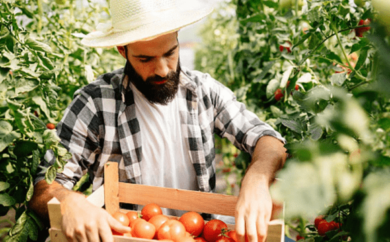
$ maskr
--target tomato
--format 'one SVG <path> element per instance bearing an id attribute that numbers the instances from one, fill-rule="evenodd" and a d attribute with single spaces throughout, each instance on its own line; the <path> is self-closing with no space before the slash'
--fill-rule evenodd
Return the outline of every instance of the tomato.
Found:
<path id="1" fill-rule="evenodd" d="M 135 224 L 141 221 L 145 221 L 145 220 L 141 218 L 138 218 L 134 220 L 130 223 L 129 227 L 130 226 L 132 229 L 135 225 Z"/>
<path id="2" fill-rule="evenodd" d="M 206 240 L 204 238 L 200 237 L 196 237 L 194 240 L 197 242 L 206 242 Z"/>
<path id="3" fill-rule="evenodd" d="M 124 213 L 118 211 L 116 212 L 112 215 L 116 220 L 118 220 L 122 225 L 126 226 L 129 226 L 130 222 L 128 218 Z"/>
<path id="4" fill-rule="evenodd" d="M 286 49 L 288 53 L 291 53 L 291 46 L 292 46 L 291 42 L 288 41 L 285 43 L 289 45 L 289 47 L 286 47 L 282 45 L 279 45 L 279 48 L 280 52 L 283 52 L 284 49 Z"/>
<path id="5" fill-rule="evenodd" d="M 125 234 L 121 233 L 120 233 L 114 230 L 111 230 L 113 235 L 122 236 Z"/>
<path id="6" fill-rule="evenodd" d="M 321 221 L 318 225 L 318 231 L 319 235 L 324 236 L 326 233 L 327 232 L 332 229 L 331 228 L 331 227 L 329 223 L 325 220 Z"/>
<path id="7" fill-rule="evenodd" d="M 199 236 L 203 230 L 204 224 L 204 220 L 200 214 L 195 212 L 187 212 L 181 216 L 179 220 L 184 226 L 187 232 L 194 236 Z"/>
<path id="8" fill-rule="evenodd" d="M 320 215 L 316 217 L 314 221 L 314 224 L 317 229 L 318 229 L 318 224 L 322 221 L 324 220 L 324 216 L 322 215 Z"/>
<path id="9" fill-rule="evenodd" d="M 154 238 L 157 239 L 157 233 L 159 229 L 162 225 L 163 224 L 170 219 L 167 216 L 163 215 L 155 215 L 157 216 L 153 216 L 148 222 L 154 225 L 156 229 L 156 232 Z"/>
<path id="10" fill-rule="evenodd" d="M 156 230 L 153 224 L 150 223 L 144 220 L 140 220 L 140 221 L 134 224 L 134 227 L 132 231 L 132 235 L 135 237 L 140 238 L 151 239 L 154 237 Z"/>
<path id="11" fill-rule="evenodd" d="M 195 240 L 191 237 L 186 236 L 181 238 L 177 241 L 184 242 L 195 242 Z"/>
<path id="12" fill-rule="evenodd" d="M 52 130 L 56 128 L 54 124 L 53 123 L 49 123 L 45 126 L 49 129 Z"/>
<path id="13" fill-rule="evenodd" d="M 296 237 L 296 241 L 303 239 L 306 239 L 302 236 L 298 235 Z"/>
<path id="14" fill-rule="evenodd" d="M 180 240 L 180 238 L 185 237 L 186 233 L 186 231 L 184 225 L 180 222 L 176 220 L 168 220 L 160 227 L 157 233 L 157 236 L 158 240 L 167 239 L 174 240 L 172 241 L 179 242 Z"/>
<path id="15" fill-rule="evenodd" d="M 275 100 L 277 101 L 281 100 L 284 95 L 281 89 L 279 88 L 275 91 L 274 96 Z"/>
<path id="16" fill-rule="evenodd" d="M 138 212 L 134 211 L 130 211 L 126 213 L 126 215 L 129 219 L 130 225 L 131 223 L 131 222 L 137 219 L 138 217 L 139 219 L 139 215 Z"/>
<path id="17" fill-rule="evenodd" d="M 205 225 L 203 231 L 203 236 L 207 242 L 215 242 L 218 238 L 222 231 L 222 229 L 227 229 L 227 225 L 222 221 L 217 219 L 215 219 L 208 221 Z"/>
<path id="18" fill-rule="evenodd" d="M 215 241 L 218 242 L 237 242 L 233 239 L 225 236 L 219 236 L 217 240 Z"/>
<path id="19" fill-rule="evenodd" d="M 356 28 L 355 31 L 356 32 L 356 36 L 361 37 L 363 37 L 363 33 L 369 31 L 370 29 L 369 25 L 368 27 L 364 27 Z M 372 22 L 371 21 L 370 19 L 365 19 L 367 20 L 360 20 L 358 25 L 360 26 L 361 25 L 368 25 Z"/>
<path id="20" fill-rule="evenodd" d="M 299 85 L 297 83 L 295 86 L 295 90 L 298 91 L 299 89 Z"/>
<path id="21" fill-rule="evenodd" d="M 227 233 L 226 235 L 231 238 L 236 242 L 238 242 L 237 234 L 235 230 L 232 230 L 228 232 Z"/>
<path id="22" fill-rule="evenodd" d="M 145 205 L 141 211 L 142 218 L 147 221 L 149 221 L 149 219 L 156 215 L 160 215 L 162 214 L 162 210 L 161 209 L 157 204 L 151 203 L 146 205 Z"/>

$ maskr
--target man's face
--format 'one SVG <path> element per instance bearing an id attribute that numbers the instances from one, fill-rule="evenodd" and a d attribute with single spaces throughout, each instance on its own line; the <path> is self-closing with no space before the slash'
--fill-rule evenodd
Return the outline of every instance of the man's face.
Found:
<path id="1" fill-rule="evenodd" d="M 173 98 L 177 91 L 179 82 L 180 67 L 179 62 L 179 48 L 177 38 L 177 33 L 171 33 L 152 40 L 133 43 L 127 45 L 127 58 L 128 62 L 126 65 L 125 72 L 129 77 L 130 80 L 137 88 L 150 102 L 154 103 L 167 104 Z M 123 56 L 126 56 L 124 48 L 117 47 L 118 49 Z"/>

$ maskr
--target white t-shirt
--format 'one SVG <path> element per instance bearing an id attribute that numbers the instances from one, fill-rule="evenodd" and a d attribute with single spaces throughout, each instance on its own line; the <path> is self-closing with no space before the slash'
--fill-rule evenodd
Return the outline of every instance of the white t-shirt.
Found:
<path id="1" fill-rule="evenodd" d="M 142 162 L 140 163 L 142 176 L 142 183 L 145 185 L 191 190 L 198 190 L 198 185 L 194 167 L 190 159 L 187 139 L 183 138 L 177 100 L 175 97 L 168 105 L 151 104 L 137 88 L 132 84 L 130 84 L 133 91 L 137 118 L 139 122 L 141 132 L 142 148 Z M 179 216 L 182 214 L 178 211 L 165 209 L 162 213 Z"/>

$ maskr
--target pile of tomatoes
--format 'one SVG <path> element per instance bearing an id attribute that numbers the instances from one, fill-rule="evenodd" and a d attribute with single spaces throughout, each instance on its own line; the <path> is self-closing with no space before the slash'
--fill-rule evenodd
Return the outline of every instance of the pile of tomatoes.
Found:
<path id="1" fill-rule="evenodd" d="M 130 227 L 131 229 L 130 233 L 121 234 L 113 230 L 113 235 L 117 235 L 121 236 L 148 239 L 152 239 L 176 242 L 192 242 L 196 241 L 207 242 L 238 242 L 237 236 L 235 230 L 229 230 L 226 224 L 222 220 L 215 219 L 205 222 L 200 214 L 196 212 L 187 212 L 179 218 L 164 216 L 161 209 L 158 205 L 151 203 L 144 206 L 140 213 L 134 211 L 130 211 L 125 214 L 119 211 L 114 213 L 113 217 L 124 225 Z"/>

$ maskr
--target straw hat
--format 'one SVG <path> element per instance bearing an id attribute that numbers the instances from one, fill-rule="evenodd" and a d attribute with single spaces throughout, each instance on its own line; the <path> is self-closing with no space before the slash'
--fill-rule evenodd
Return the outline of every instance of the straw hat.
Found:
<path id="1" fill-rule="evenodd" d="M 213 8 L 197 0 L 110 0 L 111 22 L 97 25 L 97 30 L 87 35 L 82 39 L 81 43 L 90 47 L 104 47 L 123 46 L 133 42 L 149 40 L 165 34 L 174 32 L 203 18 L 212 12 Z"/>

